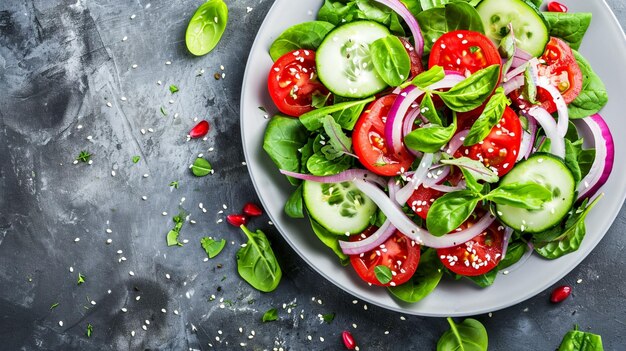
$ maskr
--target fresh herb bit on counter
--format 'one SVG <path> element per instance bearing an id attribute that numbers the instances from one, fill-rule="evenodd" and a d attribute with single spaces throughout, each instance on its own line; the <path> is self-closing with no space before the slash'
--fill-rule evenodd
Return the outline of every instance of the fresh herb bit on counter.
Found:
<path id="1" fill-rule="evenodd" d="M 228 19 L 228 9 L 223 0 L 209 0 L 198 8 L 190 20 L 186 31 L 185 40 L 188 49 L 194 56 L 201 56 L 206 54 L 213 50 L 220 40 L 225 30 Z"/>
<path id="2" fill-rule="evenodd" d="M 201 245 L 207 254 L 209 258 L 213 258 L 217 256 L 224 248 L 226 244 L 226 240 L 224 239 L 217 241 L 211 238 L 207 237 L 203 237 L 201 240 Z"/>
<path id="3" fill-rule="evenodd" d="M 179 188 L 179 181 L 173 181 L 169 183 L 170 188 L 171 187 L 175 187 L 173 188 L 177 189 Z"/>
<path id="4" fill-rule="evenodd" d="M 58 301 L 57 303 L 53 303 L 50 307 L 50 310 L 52 310 L 59 306 L 59 305 Z"/>
<path id="5" fill-rule="evenodd" d="M 270 292 L 276 289 L 282 277 L 282 272 L 280 267 L 268 240 L 264 233 L 260 230 L 252 232 L 242 224 L 240 227 L 249 241 L 237 251 L 237 266 L 239 275 L 254 288 L 263 292 Z"/>
<path id="6" fill-rule="evenodd" d="M 86 278 L 83 274 L 79 272 L 78 275 L 77 281 L 77 285 L 81 285 L 81 284 L 85 283 L 85 278 Z"/>
<path id="7" fill-rule="evenodd" d="M 477 320 L 469 318 L 458 324 L 457 325 L 449 316 L 447 319 L 451 329 L 447 331 L 442 335 L 437 344 L 437 351 L 466 350 L 483 351 L 487 351 L 488 347 L 488 336 L 485 327 Z"/>
<path id="8" fill-rule="evenodd" d="M 322 320 L 328 324 L 330 324 L 334 319 L 336 314 L 334 313 L 329 313 L 327 314 L 323 314 L 322 316 Z"/>
<path id="9" fill-rule="evenodd" d="M 90 152 L 85 151 L 81 151 L 76 159 L 77 160 L 86 163 L 89 161 L 92 155 L 92 154 L 88 153 Z"/>
<path id="10" fill-rule="evenodd" d="M 87 337 L 91 337 L 91 336 L 93 332 L 93 326 L 89 323 L 87 324 L 86 333 Z"/>
<path id="11" fill-rule="evenodd" d="M 593 333 L 585 332 L 578 330 L 578 326 L 576 325 L 573 330 L 569 331 L 564 337 L 557 351 L 602 351 L 604 350 L 601 336 Z"/>
<path id="12" fill-rule="evenodd" d="M 206 159 L 202 158 L 196 158 L 191 168 L 193 174 L 198 177 L 203 177 L 211 173 L 212 173 L 212 167 L 211 165 Z"/>
<path id="13" fill-rule="evenodd" d="M 274 321 L 278 319 L 278 313 L 276 308 L 273 308 L 265 312 L 262 318 L 262 322 L 265 322 Z"/>
<path id="14" fill-rule="evenodd" d="M 161 112 L 163 116 L 167 116 L 168 114 L 164 107 L 160 107 L 160 112 Z"/>
<path id="15" fill-rule="evenodd" d="M 188 134 L 190 138 L 195 139 L 204 137 L 208 132 L 210 128 L 208 121 L 204 120 L 202 120 L 191 129 Z"/>
<path id="16" fill-rule="evenodd" d="M 140 161 L 141 157 L 139 156 L 133 156 L 132 158 L 132 162 L 136 164 L 137 163 Z"/>
<path id="17" fill-rule="evenodd" d="M 179 238 L 180 231 L 184 223 L 184 218 L 185 214 L 182 212 L 172 218 L 175 224 L 174 228 L 169 231 L 167 235 L 167 245 L 170 246 L 183 246 L 183 244 L 182 243 L 178 241 L 178 236 Z"/>
<path id="18" fill-rule="evenodd" d="M 175 85 L 170 85 L 169 88 L 170 92 L 173 94 L 179 91 L 179 88 Z"/>

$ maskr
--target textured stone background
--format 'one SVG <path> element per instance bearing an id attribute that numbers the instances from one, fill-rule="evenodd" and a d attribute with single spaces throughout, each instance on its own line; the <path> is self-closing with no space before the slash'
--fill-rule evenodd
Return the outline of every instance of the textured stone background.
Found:
<path id="1" fill-rule="evenodd" d="M 238 278 L 234 256 L 244 236 L 220 220 L 256 198 L 243 161 L 239 129 L 239 96 L 248 50 L 272 0 L 229 1 L 230 23 L 216 51 L 198 59 L 187 53 L 183 38 L 187 21 L 201 1 L 43 0 L 4 0 L 0 5 L 0 340 L 3 350 L 140 350 L 228 349 L 341 350 L 340 332 L 351 329 L 362 350 L 433 349 L 439 336 L 448 328 L 444 319 L 403 316 L 373 306 L 368 308 L 328 282 L 303 263 L 264 218 L 255 219 L 252 226 L 264 229 L 273 242 L 285 275 L 276 293 L 260 294 Z M 575 286 L 573 296 L 558 307 L 548 304 L 549 290 L 512 308 L 477 317 L 486 325 L 493 350 L 553 350 L 574 323 L 603 335 L 606 350 L 624 349 L 626 322 L 626 286 L 623 281 L 626 214 L 623 209 L 611 230 L 590 256 L 561 282 Z M 171 217 L 184 209 L 197 224 L 185 223 L 180 238 L 190 240 L 183 248 L 165 246 L 165 235 L 172 224 Z M 217 258 L 207 262 L 198 240 L 207 235 L 228 239 L 229 244 Z M 195 179 L 186 168 L 202 152 L 216 169 L 213 176 Z M 208 140 L 186 141 L 186 134 L 196 118 L 211 122 Z M 279 321 L 261 324 L 261 315 L 271 307 L 279 308 Z M 623 25 L 626 20 L 625 2 L 614 0 L 609 2 Z M 93 152 L 93 164 L 72 164 L 81 149 Z M 331 324 L 320 321 L 318 314 L 337 313 Z M 88 322 L 95 328 L 91 339 L 84 336 Z M 86 283 L 76 286 L 77 273 L 86 275 Z M 167 88 L 175 83 L 181 91 L 172 95 Z M 179 180 L 179 189 L 169 188 L 168 183 Z M 134 155 L 142 156 L 138 164 L 131 162 Z M 215 80 L 214 73 L 224 74 L 224 79 Z"/>

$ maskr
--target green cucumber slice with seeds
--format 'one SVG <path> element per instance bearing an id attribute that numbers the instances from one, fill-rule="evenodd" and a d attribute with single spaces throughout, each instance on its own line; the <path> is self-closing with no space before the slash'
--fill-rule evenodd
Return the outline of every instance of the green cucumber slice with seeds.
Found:
<path id="1" fill-rule="evenodd" d="M 476 8 L 483 22 L 486 35 L 498 44 L 505 35 L 508 34 L 508 27 L 509 23 L 512 25 L 518 47 L 535 57 L 541 56 L 550 38 L 547 22 L 537 7 L 525 0 L 483 0 Z"/>
<path id="2" fill-rule="evenodd" d="M 520 162 L 507 174 L 500 181 L 501 185 L 509 184 L 534 182 L 545 186 L 553 192 L 552 200 L 545 202 L 540 210 L 528 210 L 511 206 L 496 204 L 495 209 L 500 221 L 514 229 L 521 232 L 538 233 L 559 224 L 571 209 L 575 200 L 576 188 L 576 183 L 571 172 L 561 158 L 545 153 L 536 153 L 524 161 Z"/>
<path id="3" fill-rule="evenodd" d="M 338 27 L 327 34 L 316 53 L 316 66 L 319 79 L 331 92 L 337 95 L 353 98 L 362 98 L 371 96 L 383 90 L 387 85 L 377 72 L 372 64 L 369 47 L 376 40 L 390 35 L 389 30 L 381 24 L 371 21 L 355 21 Z"/>
<path id="4" fill-rule="evenodd" d="M 307 210 L 311 217 L 330 232 L 337 235 L 348 235 L 360 233 L 370 225 L 370 218 L 376 213 L 377 207 L 374 202 L 367 197 L 350 182 L 334 183 L 322 183 L 311 181 L 303 181 L 303 197 Z"/>

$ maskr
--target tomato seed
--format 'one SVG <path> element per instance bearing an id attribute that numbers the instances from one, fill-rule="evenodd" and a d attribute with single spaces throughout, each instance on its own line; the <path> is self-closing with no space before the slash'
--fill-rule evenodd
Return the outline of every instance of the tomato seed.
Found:
<path id="1" fill-rule="evenodd" d="M 200 122 L 189 131 L 189 136 L 192 138 L 200 138 L 205 136 L 208 132 L 210 127 L 208 121 L 204 120 Z"/>
<path id="2" fill-rule="evenodd" d="M 250 202 L 245 204 L 242 211 L 245 215 L 249 216 L 254 217 L 262 215 L 262 209 L 258 206 L 255 204 Z"/>
<path id="3" fill-rule="evenodd" d="M 242 214 L 230 214 L 226 216 L 226 218 L 227 222 L 232 225 L 236 227 L 240 227 L 242 225 L 246 225 L 248 221 L 248 217 Z"/>
<path id="4" fill-rule="evenodd" d="M 559 286 L 553 290 L 551 294 L 550 301 L 553 303 L 559 303 L 566 299 L 571 293 L 572 289 L 570 286 Z"/>
<path id="5" fill-rule="evenodd" d="M 568 8 L 565 5 L 555 1 L 551 1 L 553 2 L 549 2 L 547 7 L 549 12 L 564 12 L 562 13 L 568 12 Z"/>
<path id="6" fill-rule="evenodd" d="M 349 331 L 343 331 L 342 336 L 343 342 L 346 349 L 350 350 L 354 350 L 356 346 L 356 344 L 352 335 Z"/>

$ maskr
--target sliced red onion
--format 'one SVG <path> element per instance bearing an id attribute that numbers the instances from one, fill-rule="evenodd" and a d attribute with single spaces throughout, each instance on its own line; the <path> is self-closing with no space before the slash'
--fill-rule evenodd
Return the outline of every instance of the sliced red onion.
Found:
<path id="1" fill-rule="evenodd" d="M 360 169 L 351 169 L 334 175 L 326 176 L 316 176 L 309 174 L 305 174 L 293 172 L 281 169 L 280 172 L 285 175 L 291 177 L 298 179 L 318 182 L 323 183 L 339 183 L 349 181 L 356 179 L 364 179 L 375 183 L 382 187 L 383 187 L 387 184 L 387 180 L 369 171 Z"/>
<path id="2" fill-rule="evenodd" d="M 462 146 L 465 139 L 465 138 L 469 132 L 469 130 L 462 130 L 453 136 L 453 137 L 450 141 L 447 148 L 445 148 L 447 154 L 451 155 L 451 156 Z"/>
<path id="3" fill-rule="evenodd" d="M 503 80 L 505 82 L 506 82 L 524 73 L 528 65 L 528 62 L 524 63 L 526 64 L 521 65 L 516 68 L 509 71 L 505 76 Z"/>
<path id="4" fill-rule="evenodd" d="M 503 274 L 508 274 L 516 270 L 520 267 L 531 257 L 533 252 L 534 252 L 534 247 L 532 243 L 528 242 L 527 244 L 528 248 L 522 257 L 514 264 L 502 271 Z M 503 260 L 504 256 L 504 254 L 502 258 Z"/>
<path id="5" fill-rule="evenodd" d="M 444 193 L 447 193 L 466 189 L 466 185 L 465 181 L 461 181 L 455 186 L 450 186 L 439 184 L 428 185 L 424 184 L 424 186 Z"/>
<path id="6" fill-rule="evenodd" d="M 400 204 L 405 204 L 413 193 L 425 179 L 433 162 L 434 154 L 430 153 L 426 153 L 422 158 L 418 167 L 415 171 L 409 182 L 402 188 L 397 192 L 395 197 L 396 201 Z"/>
<path id="7" fill-rule="evenodd" d="M 550 152 L 556 156 L 563 158 L 565 157 L 565 147 L 564 138 L 558 134 L 557 125 L 552 115 L 543 108 L 539 106 L 534 106 L 527 110 L 522 110 L 522 114 L 528 115 L 534 118 L 542 127 L 546 135 L 546 137 L 550 139 L 551 143 L 551 148 Z"/>
<path id="8" fill-rule="evenodd" d="M 524 77 L 522 76 L 517 76 L 507 81 L 502 84 L 504 91 L 505 95 L 509 95 L 512 92 L 520 88 L 524 85 Z"/>
<path id="9" fill-rule="evenodd" d="M 409 218 L 405 214 L 400 206 L 375 185 L 361 179 L 355 179 L 353 184 L 361 191 L 372 200 L 398 230 L 412 240 L 419 244 L 434 248 L 444 248 L 456 246 L 466 242 L 481 234 L 495 219 L 492 215 L 488 213 L 472 226 L 467 229 L 438 237 L 431 234 L 426 230 L 418 226 Z"/>
<path id="10" fill-rule="evenodd" d="M 390 220 L 387 219 L 383 224 L 378 230 L 368 237 L 360 241 L 356 241 L 352 242 L 339 240 L 339 244 L 344 254 L 350 255 L 354 255 L 364 253 L 372 250 L 378 247 L 386 241 L 397 229 L 392 225 Z"/>
<path id="11" fill-rule="evenodd" d="M 397 154 L 402 153 L 405 149 L 402 138 L 403 126 L 405 117 L 409 109 L 415 100 L 419 98 L 424 92 L 420 89 L 412 85 L 404 89 L 395 100 L 388 114 L 385 124 L 385 141 L 388 148 L 392 150 Z M 440 81 L 429 86 L 428 89 L 430 90 L 450 88 L 466 78 L 457 74 L 450 74 Z"/>
<path id="12" fill-rule="evenodd" d="M 567 106 L 562 95 L 557 88 L 552 85 L 545 77 L 542 77 L 537 80 L 537 86 L 542 88 L 546 90 L 550 95 L 557 108 L 558 118 L 557 129 L 559 136 L 564 137 L 567 133 L 569 122 L 569 115 Z"/>
<path id="13" fill-rule="evenodd" d="M 423 54 L 424 44 L 424 40 L 418 23 L 415 18 L 403 3 L 398 0 L 374 0 L 388 7 L 394 11 L 403 18 L 410 30 L 414 39 L 415 43 L 415 48 L 420 58 Z"/>
<path id="14" fill-rule="evenodd" d="M 408 113 L 404 120 L 403 125 L 403 129 L 402 136 L 403 138 L 413 130 L 413 127 L 417 118 L 421 116 L 419 106 L 418 106 Z M 411 149 L 407 149 L 413 156 L 417 157 L 421 155 L 422 153 L 418 151 Z"/>
<path id="15" fill-rule="evenodd" d="M 524 64 L 533 58 L 533 56 L 527 52 L 517 47 L 514 56 L 511 58 L 512 62 L 511 66 L 512 68 L 516 68 Z"/>
<path id="16" fill-rule="evenodd" d="M 394 177 L 389 178 L 387 185 L 390 199 L 391 198 L 395 198 L 395 195 L 400 188 L 399 183 Z"/>
<path id="17" fill-rule="evenodd" d="M 427 175 L 422 184 L 427 187 L 432 187 L 432 186 L 440 183 L 449 175 L 450 171 L 450 166 L 443 166 L 439 165 L 439 166 L 431 168 L 427 174 Z"/>
<path id="18" fill-rule="evenodd" d="M 532 152 L 536 137 L 538 127 L 536 120 L 532 117 L 527 115 L 526 117 L 528 122 L 528 131 L 524 131 L 522 140 L 518 156 L 517 161 L 528 158 Z"/>
<path id="19" fill-rule="evenodd" d="M 590 198 L 597 192 L 602 185 L 606 183 L 613 168 L 614 162 L 614 144 L 612 135 L 608 126 L 604 120 L 598 113 L 589 117 L 573 120 L 576 126 L 583 139 L 594 143 L 596 152 L 594 161 L 589 172 L 581 181 L 577 190 L 579 193 L 578 199 Z"/>
<path id="20" fill-rule="evenodd" d="M 510 241 L 513 231 L 513 229 L 505 225 L 505 229 L 502 247 L 502 253 L 501 260 L 505 259 L 506 254 Z"/>

